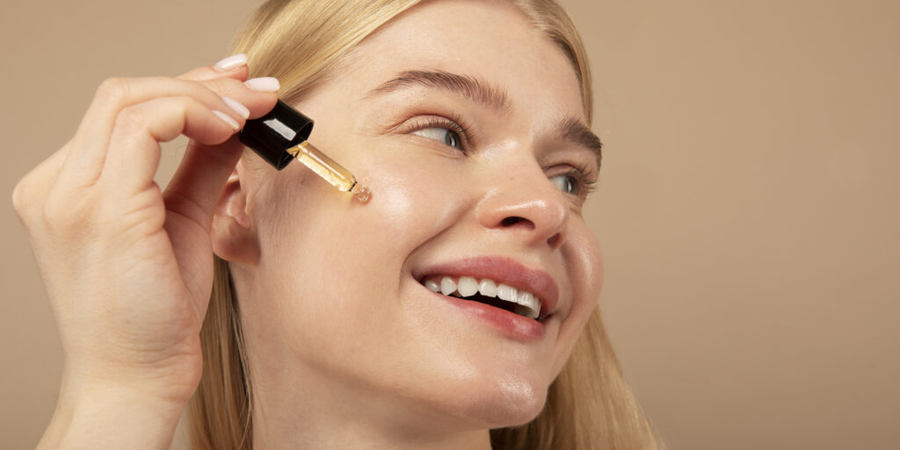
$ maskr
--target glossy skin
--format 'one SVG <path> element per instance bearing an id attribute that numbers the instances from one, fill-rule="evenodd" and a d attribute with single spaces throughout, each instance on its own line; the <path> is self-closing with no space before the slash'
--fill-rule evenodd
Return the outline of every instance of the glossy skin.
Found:
<path id="1" fill-rule="evenodd" d="M 342 70 L 295 106 L 317 122 L 310 141 L 369 183 L 373 196 L 367 205 L 350 200 L 296 162 L 281 172 L 252 169 L 240 162 L 221 202 L 212 241 L 218 254 L 231 261 L 246 337 L 255 396 L 254 437 L 258 448 L 278 448 L 286 442 L 311 444 L 321 448 L 347 448 L 381 441 L 386 448 L 489 448 L 487 429 L 525 423 L 541 412 L 549 384 L 558 375 L 595 304 L 602 282 L 602 263 L 598 243 L 580 215 L 584 197 L 561 191 L 574 168 L 587 167 L 586 178 L 597 177 L 596 155 L 586 147 L 560 139 L 555 127 L 568 116 L 585 121 L 576 74 L 563 53 L 548 39 L 529 27 L 524 16 L 509 5 L 443 0 L 418 5 L 362 42 Z M 508 260 L 549 274 L 559 289 L 557 311 L 544 322 L 545 335 L 539 340 L 517 339 L 448 305 L 422 286 L 418 277 L 435 265 L 458 262 L 474 256 Z M 510 107 L 500 110 L 437 88 L 417 86 L 374 95 L 370 91 L 406 70 L 449 72 L 478 78 L 507 92 Z M 468 136 L 447 133 L 437 122 L 462 118 L 469 125 Z"/>
<path id="2" fill-rule="evenodd" d="M 247 66 L 202 67 L 176 78 L 109 79 L 100 86 L 74 137 L 23 178 L 13 191 L 13 204 L 29 236 L 57 324 L 65 358 L 58 405 L 38 448 L 169 448 L 179 418 L 201 378 L 202 362 L 199 333 L 207 309 L 212 279 L 212 251 L 231 262 L 250 357 L 254 395 L 254 448 L 489 449 L 488 428 L 523 424 L 541 411 L 549 385 L 564 364 L 599 295 L 603 269 L 598 245 L 581 217 L 582 196 L 567 194 L 574 166 L 597 172 L 595 156 L 587 149 L 560 138 L 556 126 L 566 116 L 584 121 L 576 75 L 561 51 L 529 27 L 520 13 L 505 4 L 434 0 L 409 10 L 361 44 L 339 73 L 296 106 L 318 121 L 311 140 L 370 184 L 374 195 L 368 205 L 352 201 L 297 164 L 281 172 L 239 164 L 243 149 L 234 134 L 246 118 L 259 118 L 275 105 L 277 86 L 246 85 Z M 543 322 L 540 339 L 525 339 L 463 310 L 420 285 L 421 277 L 441 275 L 434 270 L 471 270 L 472 257 L 499 275 L 518 265 L 550 277 L 558 293 L 557 310 Z M 506 91 L 510 107 L 499 111 L 438 89 L 399 90 L 374 97 L 368 91 L 407 70 L 442 70 L 479 78 Z M 192 140 L 180 166 L 164 192 L 152 181 L 160 156 L 160 143 L 184 134 Z M 465 118 L 471 133 L 450 135 L 432 121 Z"/>

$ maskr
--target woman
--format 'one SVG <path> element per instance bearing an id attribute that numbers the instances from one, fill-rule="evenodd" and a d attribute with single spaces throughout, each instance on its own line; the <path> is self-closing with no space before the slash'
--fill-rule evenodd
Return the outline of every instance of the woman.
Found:
<path id="1" fill-rule="evenodd" d="M 355 2 L 271 1 L 263 5 L 235 45 L 235 56 L 176 78 L 114 79 L 103 82 L 73 139 L 18 183 L 13 202 L 29 233 L 59 325 L 66 360 L 58 407 L 39 447 L 166 448 L 188 401 L 193 448 L 388 448 L 445 449 L 655 448 L 655 440 L 622 379 L 595 307 L 603 277 L 598 244 L 581 217 L 581 208 L 599 172 L 599 141 L 588 129 L 591 119 L 590 79 L 580 41 L 565 14 L 550 1 L 471 2 L 459 0 Z M 353 202 L 297 163 L 278 173 L 240 144 L 234 134 L 248 118 L 264 116 L 280 97 L 317 121 L 310 141 L 366 180 L 374 195 L 369 203 Z M 183 162 L 164 193 L 152 180 L 159 158 L 159 144 L 183 133 L 192 139 Z M 531 312 L 494 297 L 498 294 L 539 301 L 539 309 Z"/>

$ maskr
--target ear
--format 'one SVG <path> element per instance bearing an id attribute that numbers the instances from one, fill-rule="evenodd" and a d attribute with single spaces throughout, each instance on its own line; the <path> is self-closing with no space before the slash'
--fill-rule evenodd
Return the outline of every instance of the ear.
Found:
<path id="1" fill-rule="evenodd" d="M 236 169 L 228 180 L 217 204 L 212 224 L 211 233 L 212 246 L 215 254 L 221 258 L 228 261 L 254 265 L 258 262 L 260 254 L 259 245 L 249 216 L 246 212 L 246 191 L 242 189 L 238 170 Z"/>

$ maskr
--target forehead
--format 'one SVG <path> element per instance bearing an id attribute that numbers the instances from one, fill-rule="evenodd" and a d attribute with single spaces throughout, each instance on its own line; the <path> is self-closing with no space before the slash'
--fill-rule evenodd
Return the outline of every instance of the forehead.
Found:
<path id="1" fill-rule="evenodd" d="M 530 25 L 526 16 L 514 6 L 505 1 L 427 0 L 390 21 L 359 44 L 348 59 L 345 75 L 352 74 L 360 91 L 370 89 L 402 72 L 412 70 L 436 70 L 474 77 L 503 88 L 509 95 L 514 110 L 546 111 L 547 115 L 583 117 L 580 89 L 574 67 L 554 42 Z"/>

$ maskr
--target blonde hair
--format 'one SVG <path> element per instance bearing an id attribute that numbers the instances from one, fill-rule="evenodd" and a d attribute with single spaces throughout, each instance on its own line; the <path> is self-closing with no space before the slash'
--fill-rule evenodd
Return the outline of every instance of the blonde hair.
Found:
<path id="1" fill-rule="evenodd" d="M 651 427 L 625 382 L 601 321 L 599 310 L 595 309 L 562 372 L 550 387 L 545 407 L 535 419 L 525 425 L 490 430 L 492 447 L 497 450 L 626 449 L 654 449 L 660 447 Z M 270 0 L 261 6 L 232 47 L 232 53 L 247 53 L 252 75 L 276 76 L 282 83 L 281 98 L 290 103 L 296 102 L 328 76 L 355 45 L 378 28 L 421 0 L 346 0 L 339 2 L 307 0 Z M 250 369 L 244 349 L 238 303 L 232 285 L 227 262 L 216 257 L 213 292 L 201 333 L 204 363 L 203 376 L 191 403 L 188 418 L 192 449 L 252 450 L 252 390 Z M 509 0 L 528 17 L 532 25 L 556 43 L 572 63 L 581 86 L 585 114 L 589 122 L 592 115 L 591 78 L 583 45 L 569 17 L 553 0 Z M 249 150 L 244 157 L 255 158 Z"/>

